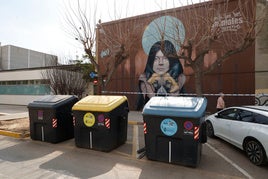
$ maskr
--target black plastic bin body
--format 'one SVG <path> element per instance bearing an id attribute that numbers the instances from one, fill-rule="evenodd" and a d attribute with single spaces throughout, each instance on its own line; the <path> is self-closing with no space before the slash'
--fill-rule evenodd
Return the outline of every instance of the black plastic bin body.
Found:
<path id="1" fill-rule="evenodd" d="M 73 106 L 73 111 L 75 122 L 74 131 L 75 143 L 77 147 L 86 148 L 101 151 L 108 152 L 116 148 L 125 143 L 127 136 L 128 114 L 129 111 L 127 98 L 124 96 L 109 96 L 96 95 L 92 96 L 88 96 L 82 99 Z"/>
<path id="2" fill-rule="evenodd" d="M 204 120 L 207 101 L 205 98 L 189 97 L 152 97 L 145 106 L 143 110 L 144 129 L 145 143 L 146 155 L 148 159 L 153 160 L 182 165 L 195 167 L 199 164 L 202 150 L 202 143 L 205 143 L 207 139 L 206 134 L 206 129 Z"/>
<path id="3" fill-rule="evenodd" d="M 29 117 L 30 123 L 30 136 L 32 140 L 38 140 L 46 142 L 55 143 L 61 142 L 70 139 L 74 137 L 73 117 L 72 112 L 72 107 L 78 100 L 77 96 L 69 95 L 46 95 L 39 99 L 32 102 L 28 104 Z"/>

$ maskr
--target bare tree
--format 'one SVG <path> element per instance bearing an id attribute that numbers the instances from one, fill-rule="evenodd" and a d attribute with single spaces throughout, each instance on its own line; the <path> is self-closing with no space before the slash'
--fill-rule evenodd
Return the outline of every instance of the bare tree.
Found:
<path id="1" fill-rule="evenodd" d="M 42 71 L 42 75 L 43 79 L 48 80 L 52 93 L 56 95 L 60 94 L 61 95 L 76 95 L 81 98 L 84 91 L 85 91 L 86 87 L 86 80 L 83 79 L 83 74 L 72 69 L 73 70 L 64 69 L 63 67 L 65 66 L 61 66 L 61 68 L 57 67 L 52 67 Z"/>
<path id="2" fill-rule="evenodd" d="M 66 5 L 65 17 L 66 25 L 66 30 L 69 35 L 76 40 L 81 44 L 82 44 L 84 50 L 87 57 L 94 66 L 97 71 L 98 69 L 98 64 L 95 57 L 95 51 L 94 53 L 95 44 L 95 40 L 96 32 L 95 34 L 96 22 L 96 15 L 97 5 L 96 3 L 94 8 L 86 5 L 88 4 L 81 5 L 79 0 L 75 0 L 77 1 L 67 1 L 70 3 Z"/>
<path id="3" fill-rule="evenodd" d="M 103 83 L 104 87 L 105 86 L 110 82 L 112 76 L 119 65 L 127 59 L 129 58 L 130 53 L 134 51 L 138 48 L 136 44 L 138 39 L 139 39 L 139 35 L 137 33 L 138 29 L 142 28 L 141 27 L 137 21 L 139 20 L 137 19 L 132 19 L 128 21 L 121 20 L 120 23 L 116 23 L 110 24 L 106 26 L 101 23 L 98 24 L 98 32 L 97 30 L 98 38 L 98 43 L 103 45 L 102 49 L 106 49 L 103 51 L 99 53 L 101 53 L 100 58 L 108 57 L 107 61 L 102 59 L 103 66 L 105 69 L 102 75 L 103 76 L 105 76 L 105 80 Z"/>
<path id="4" fill-rule="evenodd" d="M 204 74 L 211 72 L 214 68 L 233 55 L 244 51 L 254 44 L 257 36 L 261 30 L 267 16 L 267 1 L 249 0 L 217 0 L 182 8 L 176 16 L 181 17 L 184 23 L 185 29 L 187 29 L 186 36 L 184 41 L 177 40 L 178 45 L 182 47 L 179 56 L 184 62 L 184 66 L 192 69 L 195 79 L 196 94 L 200 96 L 202 93 L 202 78 Z M 207 55 L 214 52 L 217 54 L 215 59 L 211 61 L 209 66 L 204 66 Z M 177 28 L 177 32 L 180 33 L 179 26 L 175 24 L 174 28 Z M 257 6 L 257 2 L 260 2 L 260 6 Z"/>
<path id="5" fill-rule="evenodd" d="M 89 10 L 94 8 L 87 9 L 86 5 L 82 7 L 79 0 L 77 0 L 76 9 L 70 5 L 68 6 L 71 7 L 67 12 L 66 10 L 66 21 L 69 27 L 70 28 L 66 31 L 82 44 L 86 55 L 94 66 L 97 72 L 99 72 L 99 63 L 95 57 L 95 48 L 96 35 L 99 35 L 99 40 L 104 44 L 107 51 L 107 55 L 109 56 L 109 60 L 105 65 L 106 69 L 103 73 L 99 75 L 100 80 L 99 80 L 102 84 L 102 86 L 106 86 L 109 82 L 113 74 L 119 65 L 128 58 L 131 50 L 133 50 L 133 45 L 136 38 L 137 40 L 137 33 L 135 32 L 138 27 L 136 20 L 133 20 L 133 23 L 129 24 L 123 22 L 118 24 L 112 29 L 106 29 L 100 19 L 96 25 L 96 18 L 97 4 L 95 4 L 94 11 Z"/>

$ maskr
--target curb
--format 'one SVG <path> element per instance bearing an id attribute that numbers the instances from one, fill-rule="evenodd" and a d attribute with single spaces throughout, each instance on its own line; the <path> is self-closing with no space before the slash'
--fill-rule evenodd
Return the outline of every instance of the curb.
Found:
<path id="1" fill-rule="evenodd" d="M 30 136 L 30 133 L 28 132 L 23 133 L 15 132 L 10 131 L 0 130 L 0 135 L 1 135 L 17 138 L 25 138 Z"/>

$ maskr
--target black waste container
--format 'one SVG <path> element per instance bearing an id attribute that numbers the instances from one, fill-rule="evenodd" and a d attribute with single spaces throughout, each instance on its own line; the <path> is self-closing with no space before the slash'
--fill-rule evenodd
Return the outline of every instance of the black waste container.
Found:
<path id="1" fill-rule="evenodd" d="M 196 97 L 175 97 L 170 96 L 166 97 L 152 97 L 144 107 L 142 114 L 144 122 L 144 129 L 145 143 L 146 155 L 148 159 L 153 160 L 182 165 L 195 167 L 199 164 L 201 155 L 202 143 L 206 143 L 206 129 L 204 120 L 207 103 L 206 98 Z"/>
<path id="2" fill-rule="evenodd" d="M 101 151 L 107 152 L 112 150 L 125 143 L 127 136 L 128 114 L 129 111 L 127 98 L 124 96 L 112 96 L 92 95 L 84 98 L 77 102 L 72 108 L 75 121 L 74 132 L 75 143 L 77 147 L 86 148 Z"/>
<path id="3" fill-rule="evenodd" d="M 45 95 L 39 99 L 32 102 L 28 104 L 29 117 L 30 123 L 30 135 L 31 139 L 36 140 L 53 143 L 57 143 L 74 137 L 73 117 L 72 114 L 72 107 L 78 100 L 77 96 L 69 95 Z"/>

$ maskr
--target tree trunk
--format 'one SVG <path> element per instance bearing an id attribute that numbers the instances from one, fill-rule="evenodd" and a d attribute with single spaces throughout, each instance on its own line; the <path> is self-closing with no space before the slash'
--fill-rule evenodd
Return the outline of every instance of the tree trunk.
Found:
<path id="1" fill-rule="evenodd" d="M 197 67 L 197 68 L 194 73 L 195 83 L 195 90 L 196 94 L 198 97 L 202 96 L 203 92 L 202 94 L 202 77 L 203 75 L 202 70 Z"/>

